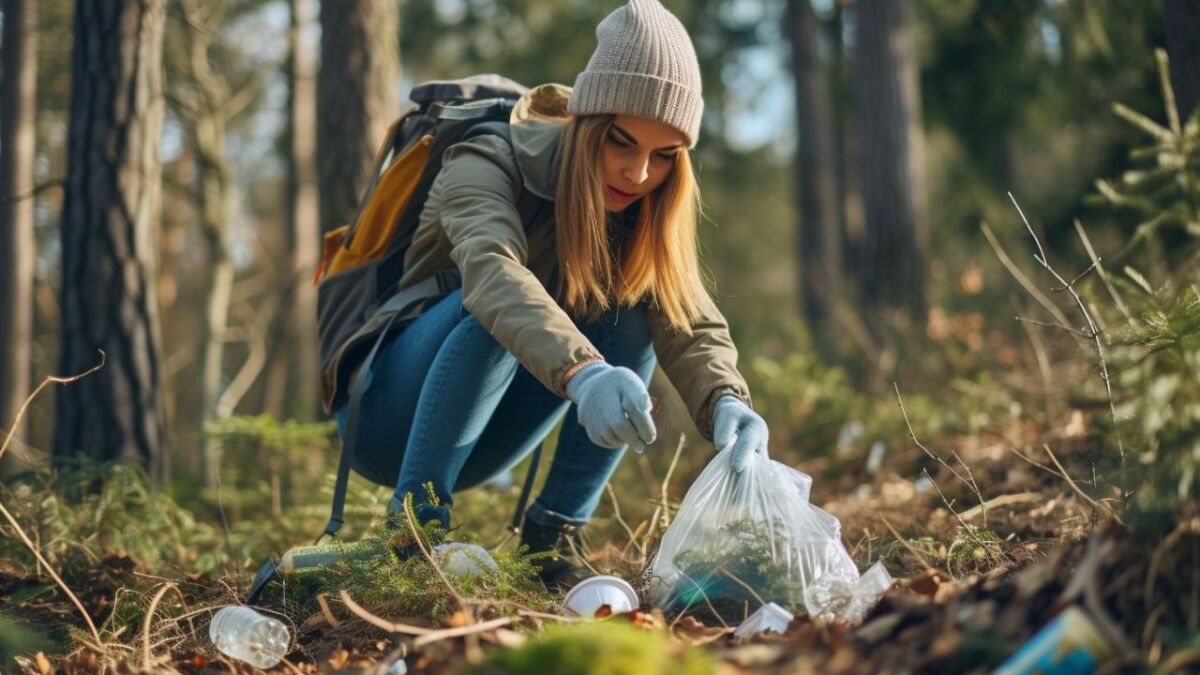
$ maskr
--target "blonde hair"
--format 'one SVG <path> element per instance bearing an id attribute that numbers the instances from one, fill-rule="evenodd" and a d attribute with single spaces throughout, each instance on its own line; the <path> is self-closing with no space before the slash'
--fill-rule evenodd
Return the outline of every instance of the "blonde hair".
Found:
<path id="1" fill-rule="evenodd" d="M 674 168 L 661 186 L 641 199 L 637 224 L 632 236 L 616 256 L 610 251 L 601 170 L 603 145 L 615 115 L 574 116 L 564 131 L 562 163 L 559 171 L 555 207 L 557 251 L 561 268 L 558 300 L 571 313 L 593 320 L 615 303 L 629 307 L 646 298 L 657 305 L 673 327 L 690 335 L 692 323 L 699 317 L 700 298 L 704 292 L 697 251 L 697 222 L 700 212 L 699 192 L 687 151 L 677 151 Z"/>

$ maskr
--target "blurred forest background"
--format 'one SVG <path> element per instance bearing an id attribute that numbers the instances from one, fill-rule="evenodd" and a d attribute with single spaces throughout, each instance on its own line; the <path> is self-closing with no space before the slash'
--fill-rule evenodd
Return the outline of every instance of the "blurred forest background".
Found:
<path id="1" fill-rule="evenodd" d="M 5 27 L 26 11 L 30 25 L 5 43 L 5 127 L 21 145 L 5 148 L 6 194 L 0 310 L 1 420 L 13 420 L 20 402 L 45 375 L 83 373 L 108 352 L 102 372 L 34 402 L 6 460 L 43 461 L 49 453 L 138 458 L 163 481 L 203 482 L 206 422 L 243 413 L 309 421 L 318 417 L 312 275 L 320 233 L 348 219 L 384 126 L 402 112 L 412 83 L 495 71 L 527 84 L 572 83 L 594 46 L 594 27 L 616 4 L 567 0 L 349 0 L 342 2 L 235 0 L 97 2 L 77 10 L 66 0 L 6 2 Z M 1073 220 L 1084 221 L 1101 253 L 1126 241 L 1135 225 L 1094 197 L 1096 177 L 1120 175 L 1138 135 L 1110 110 L 1115 100 L 1162 120 L 1152 47 L 1167 44 L 1166 29 L 1189 30 L 1196 24 L 1165 21 L 1160 2 L 1097 3 L 1080 0 L 920 0 L 877 3 L 763 0 L 687 0 L 668 4 L 691 30 L 704 71 L 706 114 L 696 160 L 707 210 L 702 230 L 704 256 L 749 374 L 764 360 L 811 359 L 844 371 L 854 386 L 886 393 L 901 370 L 920 377 L 920 388 L 943 380 L 944 368 L 998 359 L 989 337 L 1022 330 L 1012 319 L 1014 289 L 980 232 L 981 221 L 1019 247 L 1022 227 L 1004 193 L 1011 190 L 1044 233 L 1047 248 L 1077 264 L 1088 260 L 1074 235 Z M 789 434 L 785 419 L 769 417 L 779 453 L 820 445 Z M 1175 64 L 1194 106 L 1197 64 L 1194 48 Z M 106 96 L 121 96 L 132 107 L 94 129 Z M 104 87 L 79 83 L 72 108 L 72 70 L 112 76 Z M 92 181 L 116 181 L 105 203 L 93 203 Z M 135 137 L 102 157 L 104 134 Z M 953 333 L 961 343 L 947 353 L 929 344 Z"/>
<path id="2" fill-rule="evenodd" d="M 1150 500 L 1193 498 L 1200 447 L 1197 282 L 1200 194 L 1195 125 L 1183 128 L 1200 98 L 1200 6 L 1187 0 L 1124 2 L 1075 0 L 665 0 L 692 34 L 704 75 L 705 124 L 694 156 L 706 209 L 700 233 L 716 299 L 728 318 L 756 403 L 771 427 L 773 456 L 814 474 L 817 503 L 854 491 L 872 454 L 887 452 L 887 470 L 912 482 L 929 462 L 911 448 L 895 395 L 902 390 L 911 422 L 926 439 L 958 439 L 1006 428 L 1087 426 L 1092 493 L 1127 498 L 1134 482 L 1103 490 L 1122 458 L 1171 482 Z M 595 45 L 594 27 L 618 2 L 550 0 L 4 0 L 0 242 L 0 427 L 15 419 L 23 401 L 47 375 L 67 376 L 103 368 L 33 400 L 2 462 L 9 476 L 120 459 L 198 514 L 190 530 L 209 532 L 210 551 L 191 539 L 186 553 L 149 552 L 193 568 L 248 569 L 253 558 L 315 536 L 330 492 L 338 445 L 318 405 L 314 273 L 320 235 L 350 217 L 384 127 L 404 110 L 413 83 L 494 71 L 528 85 L 573 82 Z M 624 464 L 613 484 L 631 522 L 648 512 L 681 433 L 689 438 L 675 493 L 710 457 L 662 377 L 653 386 L 667 400 L 656 448 Z M 382 516 L 386 490 L 358 484 L 355 530 Z M 1088 332 L 1063 286 L 1074 280 L 1099 324 Z M 1122 350 L 1153 345 L 1164 339 L 1179 353 L 1163 362 Z M 218 506 L 243 550 L 219 553 Z M 1164 99 L 1156 47 L 1168 53 L 1175 97 Z M 1066 280 L 1050 278 L 1032 256 L 1040 248 Z M 1032 241 L 1008 193 L 1026 213 L 1040 243 Z M 502 526 L 489 505 L 479 527 Z M 1096 361 L 1093 342 L 1106 348 L 1111 362 Z"/>

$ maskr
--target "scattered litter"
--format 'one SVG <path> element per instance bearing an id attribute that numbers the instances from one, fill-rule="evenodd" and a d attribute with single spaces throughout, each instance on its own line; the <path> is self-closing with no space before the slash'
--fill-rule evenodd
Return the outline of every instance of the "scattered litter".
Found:
<path id="1" fill-rule="evenodd" d="M 245 662 L 262 669 L 274 667 L 287 654 L 290 643 L 290 634 L 286 626 L 279 620 L 265 616 L 246 606 L 228 606 L 221 609 L 214 615 L 209 628 L 210 639 L 217 649 L 228 656 Z"/>
<path id="2" fill-rule="evenodd" d="M 1065 610 L 1037 633 L 995 671 L 994 675 L 1031 675 L 1036 672 L 1045 675 L 1074 675 L 1094 672 L 1098 666 L 1114 654 L 1111 647 L 1085 612 L 1075 605 Z"/>
<path id="3" fill-rule="evenodd" d="M 930 490 L 934 487 L 934 483 L 928 475 L 923 473 L 914 483 L 914 489 L 917 494 L 921 494 Z"/>
<path id="4" fill-rule="evenodd" d="M 860 421 L 853 420 L 843 424 L 839 431 L 838 435 L 837 444 L 839 448 L 851 445 L 859 440 L 865 431 L 864 425 Z"/>
<path id="5" fill-rule="evenodd" d="M 881 441 L 875 441 L 870 447 L 865 468 L 866 472 L 871 475 L 877 474 L 882 467 L 883 460 L 886 453 L 886 445 Z"/>
<path id="6" fill-rule="evenodd" d="M 774 632 L 784 634 L 795 615 L 773 602 L 770 602 L 762 606 L 741 623 L 734 633 L 735 638 L 743 639 L 760 632 Z"/>
<path id="7" fill-rule="evenodd" d="M 883 593 L 891 587 L 893 579 L 880 561 L 871 566 L 856 582 L 849 582 L 842 576 L 819 577 L 805 589 L 804 602 L 812 619 L 826 623 L 838 620 L 856 624 L 861 622 L 872 607 L 876 604 Z"/>
<path id="8" fill-rule="evenodd" d="M 586 618 L 593 618 L 601 608 L 607 606 L 611 614 L 626 614 L 639 607 L 639 601 L 635 591 L 627 582 L 617 577 L 606 575 L 598 575 L 583 580 L 574 586 L 563 599 L 562 604 L 567 613 Z"/>
<path id="9" fill-rule="evenodd" d="M 438 559 L 439 564 L 446 573 L 455 578 L 465 578 L 478 576 L 499 570 L 497 563 L 487 550 L 477 545 L 459 542 L 449 542 L 435 546 L 433 550 Z"/>

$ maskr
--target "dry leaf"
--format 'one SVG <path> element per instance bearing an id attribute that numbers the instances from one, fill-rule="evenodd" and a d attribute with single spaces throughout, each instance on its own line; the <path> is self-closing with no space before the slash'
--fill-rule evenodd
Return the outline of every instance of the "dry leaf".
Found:
<path id="1" fill-rule="evenodd" d="M 52 675 L 53 669 L 48 659 L 42 651 L 38 651 L 34 658 L 34 663 L 41 675 Z"/>
<path id="2" fill-rule="evenodd" d="M 347 663 L 350 655 L 349 651 L 343 648 L 339 648 L 330 655 L 326 662 L 330 667 L 331 669 L 336 670 L 343 668 Z"/>
<path id="3" fill-rule="evenodd" d="M 711 627 L 704 624 L 691 615 L 682 618 L 676 625 L 676 633 L 695 645 L 703 645 L 714 641 L 734 631 L 733 629 L 719 626 Z"/>
<path id="4" fill-rule="evenodd" d="M 463 609 L 459 609 L 444 620 L 445 626 L 452 628 L 456 628 L 468 626 L 475 623 L 470 614 Z"/>
<path id="5" fill-rule="evenodd" d="M 593 616 L 597 619 L 601 619 L 610 617 L 614 614 L 611 606 L 607 604 L 604 604 L 597 608 Z"/>

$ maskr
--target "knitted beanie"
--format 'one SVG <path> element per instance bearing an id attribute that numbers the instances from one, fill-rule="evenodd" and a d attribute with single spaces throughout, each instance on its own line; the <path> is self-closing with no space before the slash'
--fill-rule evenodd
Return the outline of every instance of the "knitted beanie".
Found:
<path id="1" fill-rule="evenodd" d="M 699 64 L 691 41 L 680 21 L 656 0 L 630 0 L 601 21 L 596 30 L 598 44 L 584 71 L 577 76 L 568 104 L 570 114 L 623 114 L 658 120 L 682 132 L 689 147 L 694 147 L 699 133 L 703 105 Z"/>

